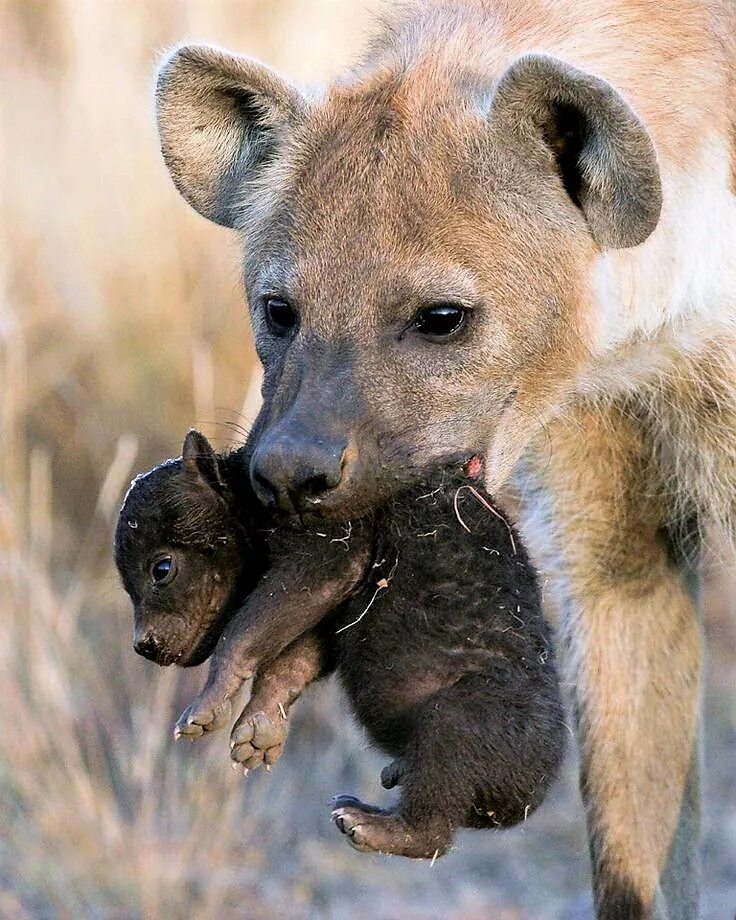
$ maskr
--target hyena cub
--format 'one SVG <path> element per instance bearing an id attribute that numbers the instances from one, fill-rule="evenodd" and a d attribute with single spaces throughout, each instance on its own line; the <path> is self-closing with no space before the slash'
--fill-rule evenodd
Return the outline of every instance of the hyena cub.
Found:
<path id="1" fill-rule="evenodd" d="M 440 471 L 420 488 L 408 489 L 370 517 L 354 521 L 332 534 L 325 522 L 299 529 L 288 527 L 260 506 L 250 488 L 243 450 L 217 456 L 203 436 L 190 431 L 180 460 L 169 461 L 136 480 L 124 502 L 116 536 L 116 562 L 136 610 L 136 650 L 161 664 L 193 665 L 215 652 L 207 688 L 178 722 L 179 734 L 196 735 L 221 725 L 229 707 L 222 705 L 249 675 L 255 675 L 251 699 L 234 727 L 231 740 L 232 759 L 248 768 L 275 762 L 284 745 L 287 709 L 309 683 L 336 669 L 357 716 L 374 742 L 394 760 L 381 772 L 384 788 L 402 787 L 395 807 L 381 810 L 348 796 L 338 797 L 332 817 L 356 848 L 423 858 L 446 852 L 457 827 L 504 827 L 522 820 L 540 804 L 557 770 L 563 750 L 563 715 L 548 628 L 542 615 L 536 576 L 518 537 L 464 471 Z"/>

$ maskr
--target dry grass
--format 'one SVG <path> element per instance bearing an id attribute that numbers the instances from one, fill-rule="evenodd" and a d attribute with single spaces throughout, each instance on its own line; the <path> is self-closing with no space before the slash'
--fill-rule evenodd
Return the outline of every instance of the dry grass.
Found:
<path id="1" fill-rule="evenodd" d="M 376 796 L 378 762 L 348 723 L 333 689 L 304 704 L 285 757 L 271 775 L 243 779 L 228 770 L 225 737 L 183 748 L 171 739 L 172 723 L 202 675 L 160 671 L 129 652 L 130 614 L 111 566 L 109 540 L 120 497 L 132 471 L 179 452 L 181 434 L 195 421 L 221 446 L 238 438 L 254 403 L 257 379 L 240 289 L 235 241 L 190 212 L 172 190 L 158 157 L 149 101 L 153 64 L 158 50 L 183 37 L 211 40 L 262 56 L 297 78 L 315 79 L 348 58 L 365 14 L 348 0 L 257 0 L 145 3 L 141 0 L 5 0 L 0 6 L 0 123 L 3 128 L 0 185 L 0 635 L 0 917 L 340 917 L 347 913 L 388 918 L 552 917 L 585 889 L 587 872 L 579 811 L 570 774 L 531 826 L 502 836 L 475 835 L 433 868 L 358 856 L 344 849 L 327 825 L 330 793 L 351 790 Z M 733 635 L 723 628 L 712 708 L 717 717 L 715 788 L 720 816 L 710 839 L 712 897 L 718 906 L 736 890 L 723 850 L 736 852 L 732 772 L 736 716 L 722 686 L 733 680 Z"/>
<path id="2" fill-rule="evenodd" d="M 243 404 L 252 404 L 257 378 L 239 286 L 238 259 L 232 240 L 190 212 L 175 195 L 159 160 L 151 110 L 150 89 L 155 58 L 162 48 L 189 34 L 321 70 L 329 66 L 328 32 L 295 51 L 305 22 L 283 15 L 285 3 L 168 3 L 16 2 L 0 6 L 2 43 L 2 124 L 13 128 L 3 132 L 2 252 L 10 257 L 3 268 L 0 321 L 2 411 L 0 415 L 0 596 L 2 600 L 0 693 L 6 717 L 0 745 L 0 794 L 4 816 L 0 850 L 0 915 L 45 910 L 63 915 L 209 916 L 247 896 L 248 884 L 231 876 L 263 858 L 242 845 L 257 828 L 220 744 L 190 753 L 171 750 L 171 720 L 197 679 L 148 668 L 129 653 L 129 613 L 110 566 L 110 533 L 130 472 L 179 451 L 179 437 L 196 420 L 222 445 L 238 438 Z M 336 5 L 323 4 L 325 20 L 337 15 Z"/>

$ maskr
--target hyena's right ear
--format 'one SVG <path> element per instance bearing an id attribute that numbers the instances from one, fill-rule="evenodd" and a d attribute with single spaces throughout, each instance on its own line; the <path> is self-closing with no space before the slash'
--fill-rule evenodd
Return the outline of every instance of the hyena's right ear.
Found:
<path id="1" fill-rule="evenodd" d="M 585 217 L 594 240 L 603 248 L 627 248 L 643 243 L 654 230 L 659 220 L 662 203 L 661 179 L 655 148 L 647 129 L 621 95 L 604 80 L 548 55 L 530 52 L 513 62 L 498 80 L 491 103 L 491 116 L 502 133 L 514 141 L 518 154 L 534 168 L 535 163 L 547 171 L 552 163 L 565 191 Z"/>
<path id="2" fill-rule="evenodd" d="M 238 187 L 252 176 L 298 120 L 307 105 L 300 93 L 267 67 L 253 60 L 203 45 L 187 45 L 177 49 L 164 61 L 158 72 L 156 87 L 156 114 L 163 156 L 176 186 L 183 196 L 200 214 L 217 223 L 230 227 L 235 225 Z"/>

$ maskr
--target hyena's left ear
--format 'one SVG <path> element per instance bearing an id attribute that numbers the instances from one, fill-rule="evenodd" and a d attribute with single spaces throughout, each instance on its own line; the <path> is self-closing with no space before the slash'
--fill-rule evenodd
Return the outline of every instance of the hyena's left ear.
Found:
<path id="1" fill-rule="evenodd" d="M 184 470 L 191 475 L 201 479 L 216 491 L 222 493 L 225 488 L 218 457 L 207 438 L 197 430 L 191 428 L 185 437 L 182 452 L 182 465 Z"/>
<path id="2" fill-rule="evenodd" d="M 622 96 L 608 82 L 547 55 L 530 52 L 510 65 L 498 82 L 491 103 L 490 119 L 505 138 L 510 139 L 526 163 L 542 162 L 544 168 L 551 168 L 558 174 L 565 192 L 581 210 L 598 245 L 604 248 L 628 248 L 642 243 L 656 227 L 661 210 L 662 192 L 656 153 L 648 131 Z"/>
<path id="3" fill-rule="evenodd" d="M 300 93 L 275 73 L 256 61 L 204 45 L 186 45 L 175 50 L 159 67 L 156 86 L 156 114 L 163 156 L 176 186 L 186 200 L 202 215 L 229 228 L 235 225 L 237 213 L 237 191 L 242 182 L 251 178 L 297 121 L 307 105 Z"/>

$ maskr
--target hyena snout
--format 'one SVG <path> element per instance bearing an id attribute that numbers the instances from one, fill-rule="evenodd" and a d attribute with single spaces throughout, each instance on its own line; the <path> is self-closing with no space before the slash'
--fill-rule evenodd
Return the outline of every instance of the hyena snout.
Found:
<path id="1" fill-rule="evenodd" d="M 251 482 L 262 504 L 290 513 L 306 510 L 320 503 L 322 497 L 338 489 L 344 477 L 348 454 L 348 443 L 347 438 L 315 433 L 295 424 L 277 427 L 264 436 L 253 455 L 250 470 Z"/>

